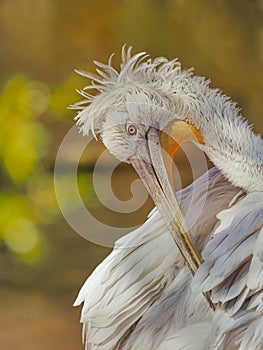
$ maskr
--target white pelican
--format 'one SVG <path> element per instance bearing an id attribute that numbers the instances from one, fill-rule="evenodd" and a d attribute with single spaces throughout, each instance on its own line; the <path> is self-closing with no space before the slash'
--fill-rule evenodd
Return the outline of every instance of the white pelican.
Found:
<path id="1" fill-rule="evenodd" d="M 144 52 L 131 56 L 131 48 L 123 48 L 120 72 L 114 70 L 110 58 L 108 64 L 96 63 L 98 75 L 94 76 L 84 72 L 78 72 L 94 81 L 81 92 L 85 100 L 72 106 L 79 110 L 77 119 L 83 133 L 99 133 L 108 150 L 120 160 L 132 164 L 144 182 L 157 207 L 141 227 L 118 240 L 112 252 L 95 270 L 85 283 L 79 293 L 75 305 L 84 304 L 81 317 L 86 349 L 114 350 L 216 349 L 225 350 L 256 350 L 263 349 L 263 144 L 262 140 L 241 116 L 235 104 L 218 90 L 210 88 L 208 81 L 182 69 L 179 61 L 162 58 L 151 59 Z M 168 157 L 159 152 L 164 148 L 172 157 L 179 144 L 191 139 L 209 158 L 216 166 L 174 196 L 170 182 L 171 170 Z M 205 199 L 205 205 L 199 218 L 193 218 Z M 86 92 L 90 89 L 97 89 L 98 93 L 94 96 Z M 180 210 L 175 198 L 180 198 Z"/>

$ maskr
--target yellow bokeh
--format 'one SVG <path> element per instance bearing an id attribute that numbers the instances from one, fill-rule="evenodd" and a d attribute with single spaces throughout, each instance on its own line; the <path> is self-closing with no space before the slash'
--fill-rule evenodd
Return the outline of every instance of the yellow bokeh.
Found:
<path id="1" fill-rule="evenodd" d="M 38 153 L 38 144 L 42 143 L 43 133 L 39 124 L 35 123 L 16 123 L 13 127 L 8 125 L 5 129 L 5 146 L 2 150 L 2 156 L 3 162 L 10 176 L 15 182 L 19 182 L 24 180 L 32 173 L 39 158 Z"/>
<path id="2" fill-rule="evenodd" d="M 3 237 L 7 245 L 13 252 L 21 254 L 25 254 L 29 253 L 34 250 L 37 245 L 38 245 L 40 240 L 38 231 L 35 225 L 30 221 L 23 218 L 18 218 L 9 221 L 4 228 L 3 233 Z"/>

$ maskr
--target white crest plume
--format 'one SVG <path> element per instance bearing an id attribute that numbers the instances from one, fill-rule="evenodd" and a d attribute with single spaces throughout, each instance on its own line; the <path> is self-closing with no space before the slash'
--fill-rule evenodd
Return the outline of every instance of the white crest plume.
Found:
<path id="1" fill-rule="evenodd" d="M 122 49 L 122 61 L 120 65 L 120 73 L 112 66 L 113 53 L 110 57 L 107 64 L 94 61 L 98 75 L 94 75 L 85 71 L 75 70 L 79 74 L 92 80 L 90 84 L 77 92 L 86 99 L 72 105 L 71 108 L 79 110 L 78 114 L 75 118 L 84 136 L 91 131 L 94 135 L 101 130 L 102 123 L 107 113 L 111 110 L 115 109 L 124 102 L 130 94 L 135 93 L 142 92 L 150 98 L 154 98 L 158 105 L 163 107 L 167 110 L 171 110 L 171 100 L 168 98 L 173 96 L 173 106 L 175 94 L 178 97 L 183 94 L 185 100 L 187 97 L 187 86 L 193 83 L 193 80 L 206 87 L 210 82 L 201 77 L 192 77 L 191 81 L 188 77 L 192 76 L 192 69 L 182 71 L 180 62 L 176 59 L 170 61 L 163 57 L 152 59 L 143 51 L 132 56 L 132 46 L 128 47 L 127 49 L 125 44 Z M 184 109 L 187 104 L 186 100 L 181 104 L 179 100 L 176 104 L 177 109 Z M 89 90 L 96 90 L 100 93 L 94 95 L 87 92 Z"/>

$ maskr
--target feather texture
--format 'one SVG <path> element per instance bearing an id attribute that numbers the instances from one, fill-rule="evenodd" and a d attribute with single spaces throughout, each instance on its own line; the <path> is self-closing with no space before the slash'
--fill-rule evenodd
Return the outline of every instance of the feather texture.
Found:
<path id="1" fill-rule="evenodd" d="M 263 349 L 262 327 L 263 317 L 262 309 L 263 295 L 263 282 L 262 275 L 263 263 L 262 256 L 263 246 L 262 242 L 263 236 L 263 193 L 257 192 L 247 195 L 232 207 L 221 212 L 218 216 L 220 220 L 220 224 L 215 231 L 215 236 L 203 251 L 204 262 L 194 277 L 192 284 L 195 290 L 211 291 L 213 301 L 219 304 L 219 308 L 216 313 L 214 320 L 213 336 L 218 349 L 232 349 L 233 343 L 231 339 L 234 339 L 241 349 Z M 223 314 L 221 310 L 225 310 Z"/>
<path id="2" fill-rule="evenodd" d="M 177 249 L 157 210 L 153 211 L 144 225 L 117 241 L 114 250 L 98 267 L 88 279 L 81 290 L 74 305 L 84 302 L 81 320 L 87 349 L 119 349 L 128 350 L 139 349 L 142 345 L 144 350 L 157 349 L 171 349 L 176 346 L 178 350 L 183 349 L 195 350 L 199 348 L 224 350 L 243 349 L 262 349 L 261 329 L 263 316 L 262 301 L 263 286 L 260 273 L 262 268 L 262 229 L 258 229 L 262 224 L 263 214 L 262 202 L 263 197 L 260 192 L 247 195 L 227 209 L 227 206 L 239 191 L 226 182 L 218 170 L 213 168 L 190 186 L 178 193 L 183 211 L 187 218 L 187 210 L 192 211 L 189 205 L 199 205 L 195 197 L 193 201 L 194 185 L 198 190 L 197 196 L 202 202 L 202 195 L 207 194 L 206 203 L 200 217 L 191 226 L 191 232 L 201 247 L 204 246 L 209 236 L 213 238 L 203 251 L 204 263 L 194 278 L 192 286 L 195 291 L 202 290 L 212 291 L 212 300 L 219 305 L 214 317 L 208 308 L 201 294 L 197 292 L 193 293 L 190 285 L 191 277 L 177 253 Z M 248 208 L 245 222 L 249 228 L 245 235 L 242 229 L 239 235 L 229 238 L 239 215 L 244 212 L 244 208 Z M 244 254 L 236 257 L 236 248 L 244 244 Z M 211 322 L 212 328 L 206 327 L 199 322 Z M 190 336 L 183 338 L 190 329 L 196 330 Z M 228 196 L 220 196 L 223 189 L 228 191 Z M 213 214 L 211 215 L 211 205 L 215 205 Z M 221 205 L 221 212 L 216 218 L 216 215 Z M 210 226 L 202 225 L 208 221 Z M 228 264 L 222 264 L 226 259 Z M 219 225 L 215 224 L 219 218 Z M 213 233 L 212 226 L 216 227 Z M 208 211 L 211 217 L 207 217 Z M 207 231 L 203 231 L 204 226 Z"/>
<path id="3" fill-rule="evenodd" d="M 173 336 L 166 339 L 160 346 L 157 350 L 176 350 L 174 349 L 183 350 L 204 350 L 206 345 L 206 341 L 207 335 L 211 327 L 211 323 L 200 322 L 201 323 L 188 326 L 181 329 L 177 332 Z"/>
<path id="4" fill-rule="evenodd" d="M 168 279 L 172 277 L 168 267 L 173 265 L 177 249 L 169 233 L 165 230 L 165 226 L 158 212 L 155 212 L 142 227 L 117 242 L 113 251 L 93 273 L 83 286 L 77 299 L 75 305 L 85 301 L 82 313 L 81 322 L 89 325 L 88 331 L 86 339 L 87 344 L 92 344 L 92 349 L 110 349 L 114 347 L 119 340 L 125 333 L 139 318 L 150 304 L 155 300 L 157 296 L 164 287 Z M 155 258 L 156 250 L 160 250 L 160 254 Z"/>
<path id="5" fill-rule="evenodd" d="M 157 346 L 156 338 L 160 344 L 172 332 L 185 326 L 186 320 L 193 324 L 199 320 L 201 308 L 204 319 L 210 312 L 201 294 L 196 295 L 191 292 L 190 283 L 191 277 L 178 254 L 177 249 L 158 211 L 155 208 L 144 225 L 117 241 L 112 252 L 95 270 L 83 286 L 74 305 L 84 302 L 82 312 L 81 321 L 84 325 L 85 340 L 87 349 L 114 349 L 121 345 L 121 349 L 137 349 L 143 341 L 145 350 L 150 349 Z M 216 213 L 227 206 L 239 190 L 227 183 L 217 168 L 212 168 L 186 189 L 181 190 L 178 195 L 184 215 L 189 218 L 189 226 L 199 245 L 204 245 L 217 221 Z M 200 305 L 197 309 L 197 313 L 193 316 L 190 299 L 192 303 Z M 194 210 L 200 214 L 199 218 L 188 215 Z M 153 343 L 152 334 L 158 334 Z M 201 205 L 203 206 L 201 212 L 196 210 Z M 175 323 L 176 318 L 184 321 Z M 161 328 L 156 316 L 163 325 Z M 227 195 L 221 195 L 227 190 Z"/>

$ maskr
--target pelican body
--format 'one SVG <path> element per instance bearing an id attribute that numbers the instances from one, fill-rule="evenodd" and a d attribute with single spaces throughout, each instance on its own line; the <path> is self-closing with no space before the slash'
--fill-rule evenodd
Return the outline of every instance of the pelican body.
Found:
<path id="1" fill-rule="evenodd" d="M 112 55 L 107 64 L 96 63 L 98 76 L 79 71 L 84 76 L 92 79 L 92 84 L 79 91 L 84 100 L 72 106 L 79 111 L 76 118 L 83 135 L 90 133 L 100 134 L 103 142 L 110 152 L 120 160 L 131 164 L 144 182 L 156 206 L 142 226 L 117 241 L 112 252 L 95 270 L 80 290 L 75 305 L 84 303 L 81 318 L 86 349 L 115 350 L 197 350 L 201 349 L 234 350 L 263 350 L 263 142 L 242 117 L 235 103 L 217 89 L 212 89 L 204 78 L 193 75 L 191 70 L 183 70 L 178 61 L 161 58 L 152 59 L 144 53 L 131 54 L 131 48 L 122 50 L 122 61 L 119 72 L 112 65 Z M 176 151 L 184 142 L 190 140 L 195 143 L 215 165 L 189 186 L 174 194 L 172 176 L 172 160 Z M 97 89 L 96 95 L 88 94 L 89 89 Z M 196 215 L 201 205 L 201 215 Z"/>

